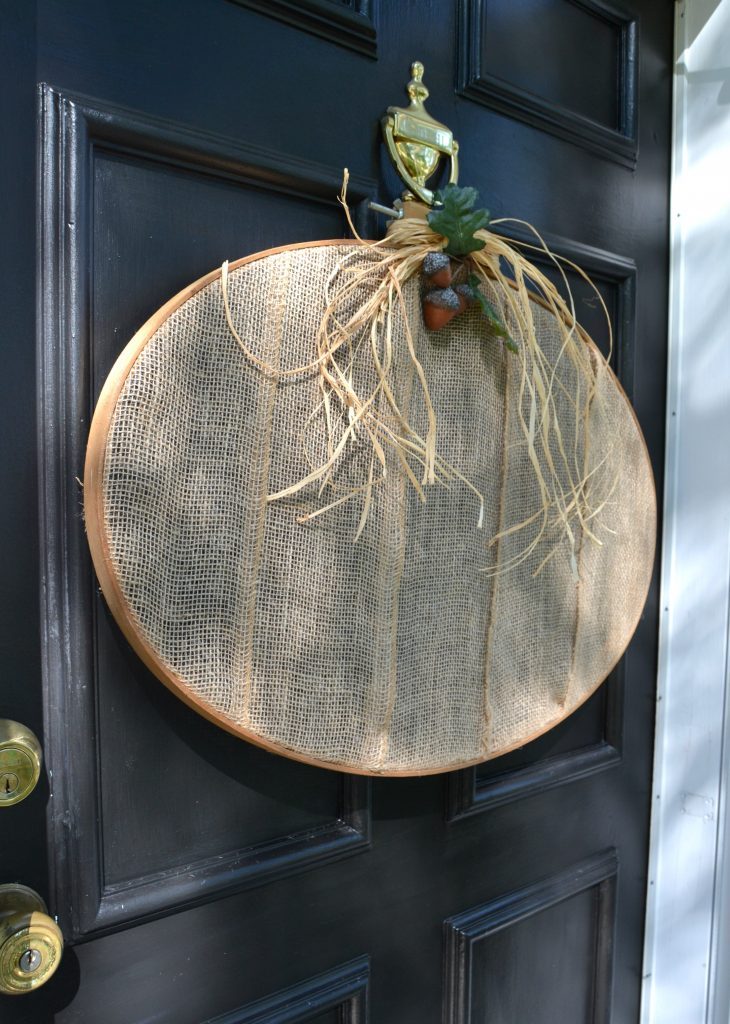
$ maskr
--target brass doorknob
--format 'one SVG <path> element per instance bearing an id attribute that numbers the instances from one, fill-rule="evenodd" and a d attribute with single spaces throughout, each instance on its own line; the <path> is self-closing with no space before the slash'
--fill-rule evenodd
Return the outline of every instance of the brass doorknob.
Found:
<path id="1" fill-rule="evenodd" d="M 48 914 L 46 906 L 40 896 L 30 888 L 17 884 L 0 885 L 0 994 L 17 995 L 32 991 L 47 981 L 54 973 L 60 962 L 63 950 L 63 937 L 59 927 Z"/>

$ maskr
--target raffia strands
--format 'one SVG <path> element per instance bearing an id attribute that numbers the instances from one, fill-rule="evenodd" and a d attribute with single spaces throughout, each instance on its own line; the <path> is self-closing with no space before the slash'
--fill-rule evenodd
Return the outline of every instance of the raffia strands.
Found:
<path id="1" fill-rule="evenodd" d="M 565 541 L 573 579 L 579 580 L 578 559 L 580 546 L 586 538 L 600 545 L 596 521 L 614 491 L 618 468 L 609 452 L 602 467 L 588 471 L 585 452 L 591 404 L 596 400 L 596 364 L 601 358 L 597 351 L 588 349 L 576 322 L 574 301 L 562 264 L 568 265 L 592 285 L 589 278 L 575 265 L 552 254 L 538 232 L 526 222 L 503 220 L 492 223 L 517 223 L 531 230 L 540 244 L 525 247 L 543 252 L 554 262 L 564 282 L 567 302 L 554 285 L 515 247 L 515 243 L 491 231 L 478 231 L 475 235 L 485 243 L 484 248 L 471 254 L 467 261 L 482 280 L 485 291 L 496 294 L 496 305 L 518 346 L 519 399 L 516 406 L 521 437 L 513 443 L 524 443 L 534 474 L 535 494 L 523 510 L 523 516 L 490 539 L 490 547 L 495 547 L 504 534 L 529 533 L 529 540 L 507 560 L 494 559 L 485 570 L 491 574 L 507 572 L 535 554 L 547 537 L 554 541 L 535 565 L 537 574 Z M 386 241 L 408 251 L 417 264 L 427 252 L 442 250 L 445 240 L 430 229 L 426 221 L 411 218 L 392 222 Z M 563 341 L 555 358 L 549 359 L 543 349 L 533 314 L 537 294 L 553 314 Z M 600 292 L 592 286 L 606 317 L 611 346 L 611 322 Z"/>
<path id="2" fill-rule="evenodd" d="M 384 241 L 375 243 L 359 241 L 367 252 L 366 260 L 358 249 L 341 260 L 324 283 L 325 312 L 316 334 L 316 355 L 307 363 L 283 371 L 266 364 L 249 349 L 233 323 L 229 307 L 227 263 L 222 268 L 221 288 L 228 327 L 249 360 L 266 375 L 280 379 L 318 373 L 320 398 L 306 425 L 317 432 L 317 418 L 325 422 L 327 437 L 326 458 L 310 465 L 308 473 L 267 497 L 270 502 L 289 498 L 316 483 L 322 500 L 319 508 L 299 518 L 302 523 L 356 498 L 362 502 L 362 514 L 353 540 L 358 540 L 371 509 L 373 488 L 380 485 L 388 473 L 387 448 L 395 450 L 398 466 L 423 502 L 432 485 L 449 486 L 457 482 L 471 491 L 476 499 L 475 526 L 483 527 L 485 497 L 459 467 L 443 457 L 439 444 L 439 428 L 427 378 L 419 358 L 403 295 L 404 284 L 419 273 L 426 253 L 442 250 L 446 240 L 431 230 L 425 219 L 411 217 L 392 222 Z M 576 583 L 579 578 L 579 551 L 585 540 L 601 545 L 599 519 L 615 488 L 618 469 L 610 452 L 601 466 L 587 470 L 587 432 L 595 389 L 597 351 L 589 349 L 576 324 L 575 309 L 563 262 L 592 283 L 577 266 L 552 254 L 534 227 L 518 221 L 533 232 L 538 244 L 525 246 L 546 253 L 561 273 L 568 300 L 509 240 L 491 231 L 476 232 L 485 246 L 462 262 L 479 276 L 518 346 L 517 355 L 504 354 L 517 360 L 519 436 L 512 443 L 524 445 L 534 476 L 534 489 L 519 517 L 490 539 L 484 572 L 501 575 L 530 558 L 536 574 L 563 548 Z M 425 429 L 420 432 L 397 399 L 393 387 L 393 315 L 403 320 L 405 345 L 427 413 Z M 533 318 L 536 293 L 552 313 L 563 340 L 555 359 L 547 358 Z M 363 470 L 363 478 L 343 490 L 337 471 L 351 447 L 365 440 L 371 456 Z M 495 556 L 500 537 L 517 533 L 525 542 L 507 561 Z M 356 367 L 364 357 L 376 370 L 368 389 L 358 387 Z M 346 199 L 347 171 L 341 200 L 356 238 Z M 593 288 L 607 319 L 610 337 L 611 322 L 599 292 Z"/>

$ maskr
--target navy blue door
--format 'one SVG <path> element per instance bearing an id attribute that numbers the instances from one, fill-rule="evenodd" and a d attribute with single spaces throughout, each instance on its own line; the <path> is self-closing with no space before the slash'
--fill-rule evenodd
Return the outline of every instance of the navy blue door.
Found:
<path id="1" fill-rule="evenodd" d="M 402 103 L 411 61 L 424 62 L 432 115 L 450 126 L 461 143 L 461 182 L 476 186 L 493 215 L 523 217 L 541 228 L 556 251 L 584 266 L 600 286 L 614 321 L 617 371 L 638 412 L 661 486 L 664 409 L 668 170 L 672 4 L 636 0 L 444 0 L 419 4 L 370 0 L 31 0 L 2 4 L 2 205 L 3 357 L 0 392 L 3 498 L 0 716 L 26 722 L 43 737 L 47 775 L 25 803 L 0 811 L 0 882 L 18 881 L 38 889 L 58 916 L 69 944 L 57 975 L 35 994 L 0 1000 L 0 1018 L 10 1024 L 166 1024 L 310 1022 L 564 1024 L 632 1024 L 638 1020 L 647 854 L 657 616 L 655 588 L 630 650 L 605 686 L 564 725 L 508 757 L 451 776 L 366 782 L 276 758 L 218 731 L 169 694 L 130 652 L 98 592 L 84 537 L 79 488 L 88 422 L 100 388 L 122 345 L 163 301 L 222 261 L 286 242 L 342 236 L 345 229 L 336 199 L 344 165 L 352 172 L 350 199 L 392 201 L 399 188 L 379 145 L 379 120 L 387 105 Z M 576 281 L 582 320 L 600 335 L 600 318 Z"/>

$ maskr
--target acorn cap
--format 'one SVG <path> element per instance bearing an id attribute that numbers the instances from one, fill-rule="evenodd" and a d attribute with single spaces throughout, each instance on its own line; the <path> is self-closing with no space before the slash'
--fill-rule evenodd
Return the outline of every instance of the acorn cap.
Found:
<path id="1" fill-rule="evenodd" d="M 425 255 L 423 262 L 423 271 L 425 275 L 430 276 L 450 267 L 450 259 L 448 255 L 440 251 L 438 252 L 430 252 Z"/>
<path id="2" fill-rule="evenodd" d="M 439 288 L 429 290 L 424 296 L 424 302 L 444 309 L 457 310 L 461 307 L 459 296 L 453 288 Z"/>

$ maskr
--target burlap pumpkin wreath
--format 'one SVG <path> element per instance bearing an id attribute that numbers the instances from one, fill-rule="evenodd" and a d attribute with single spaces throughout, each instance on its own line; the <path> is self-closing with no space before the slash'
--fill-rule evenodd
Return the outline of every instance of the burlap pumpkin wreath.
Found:
<path id="1" fill-rule="evenodd" d="M 650 462 L 636 417 L 605 358 L 577 324 L 572 303 L 508 240 L 474 210 L 475 192 L 449 187 L 434 212 L 411 203 L 410 215 L 393 222 L 383 242 L 325 241 L 273 249 L 224 265 L 183 290 L 149 319 L 122 352 L 102 391 L 91 428 L 84 483 L 86 524 L 93 560 L 104 594 L 122 631 L 149 668 L 184 701 L 227 730 L 280 754 L 337 770 L 388 775 L 434 773 L 470 765 L 522 745 L 564 719 L 589 697 L 617 664 L 637 625 L 648 590 L 654 556 L 656 505 Z"/>

